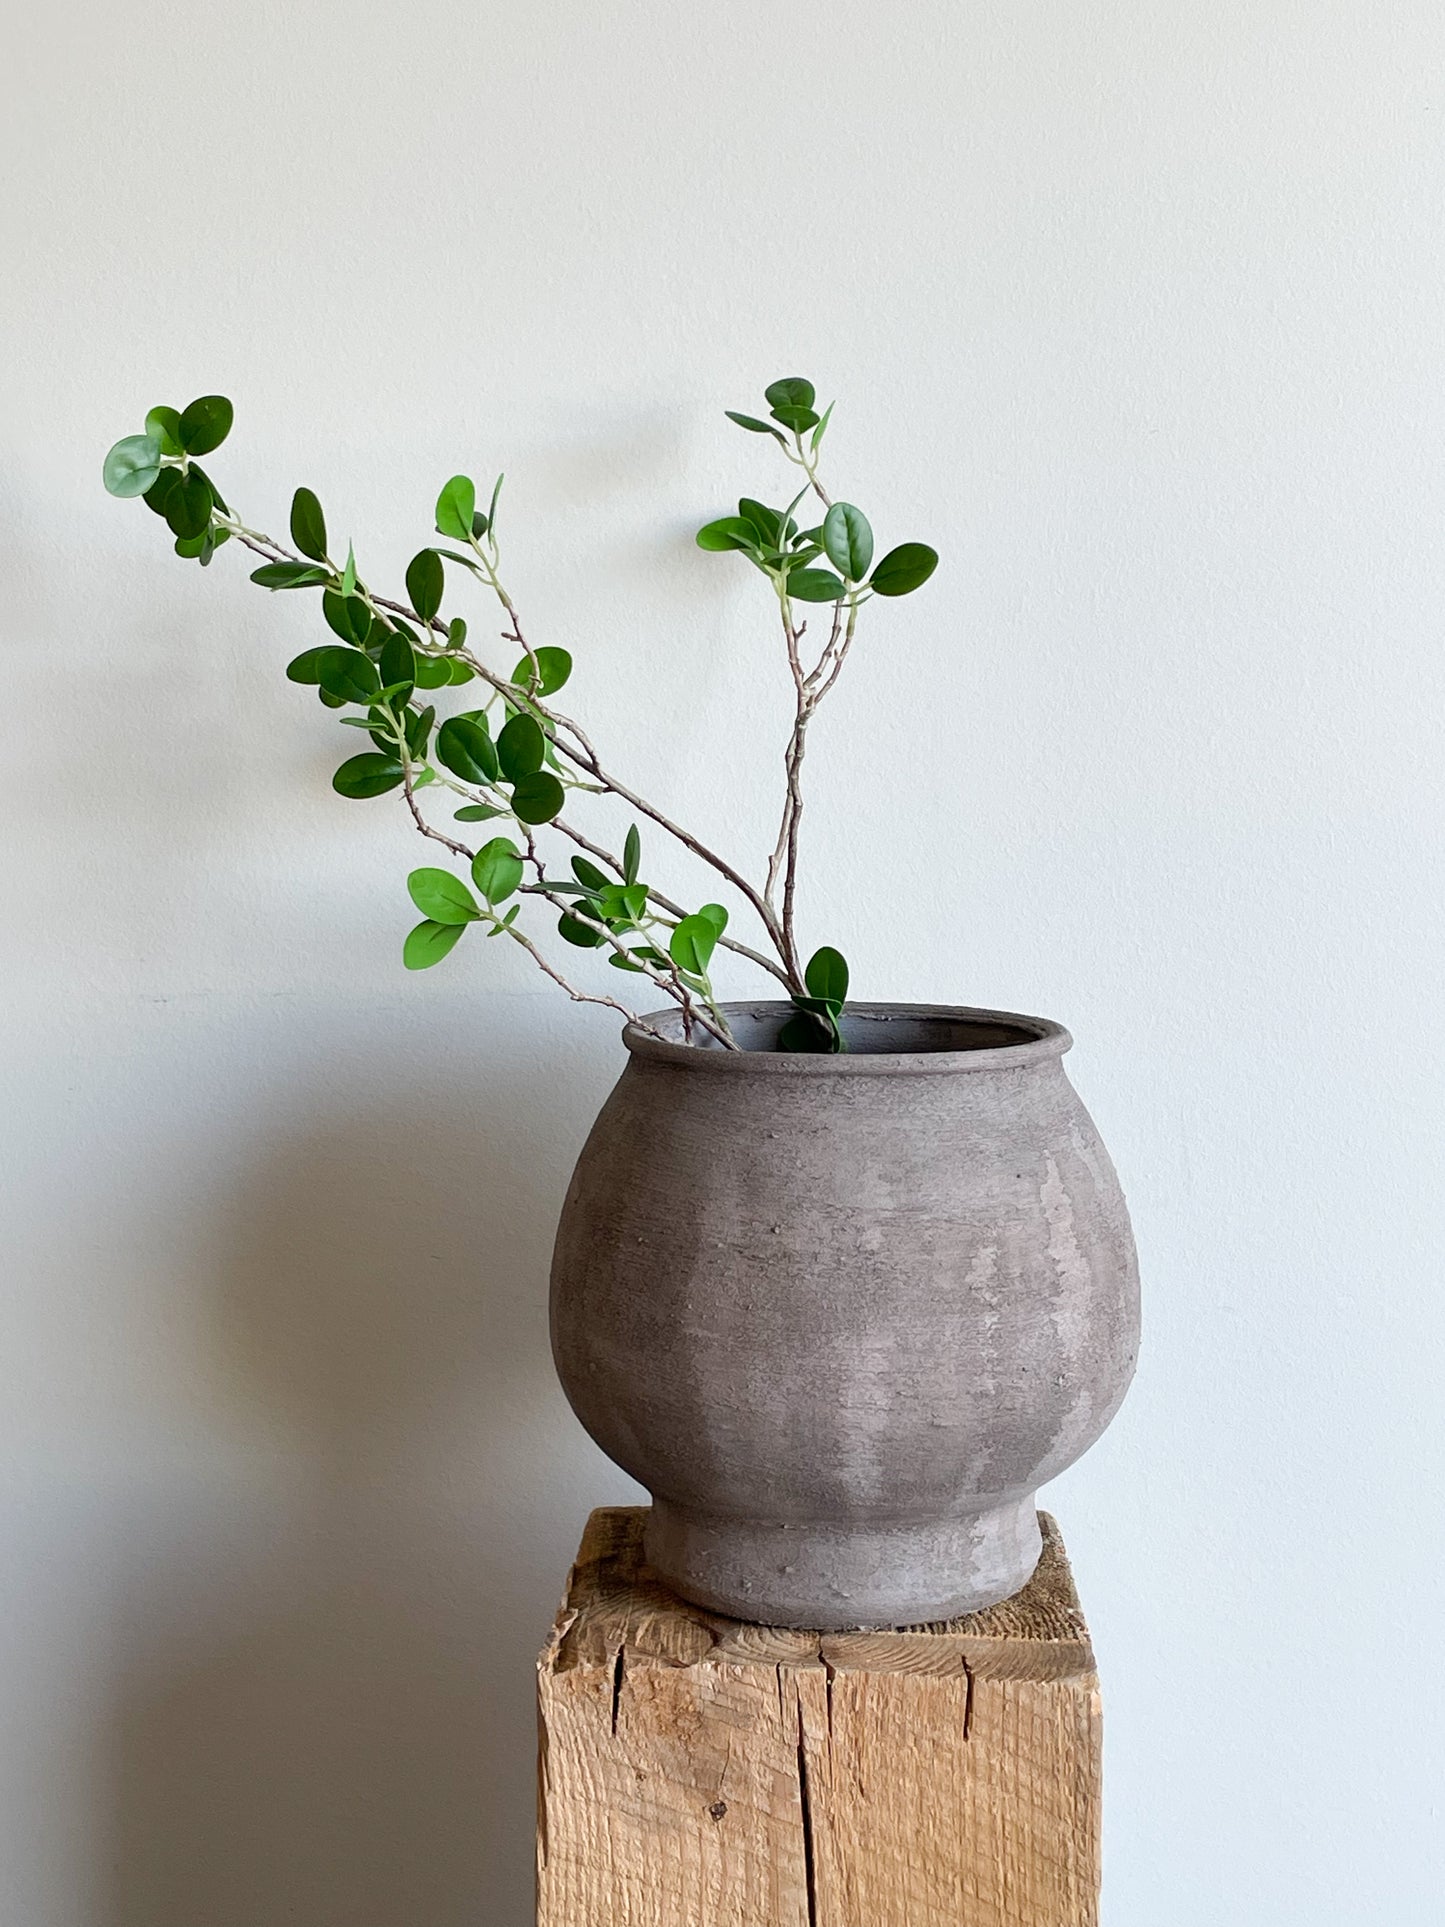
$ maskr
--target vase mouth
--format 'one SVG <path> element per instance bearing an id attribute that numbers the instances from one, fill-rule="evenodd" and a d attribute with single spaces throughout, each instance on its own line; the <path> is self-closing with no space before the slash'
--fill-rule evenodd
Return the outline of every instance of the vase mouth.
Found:
<path id="1" fill-rule="evenodd" d="M 841 1054 L 793 1054 L 777 1050 L 777 1035 L 796 1009 L 789 1001 L 730 1002 L 719 1005 L 741 1049 L 729 1051 L 704 1032 L 692 1043 L 684 1041 L 682 1013 L 674 1009 L 652 1013 L 626 1025 L 621 1033 L 627 1050 L 638 1059 L 710 1072 L 797 1076 L 951 1074 L 1021 1068 L 1059 1057 L 1073 1044 L 1070 1033 L 1055 1021 L 1021 1013 L 965 1006 L 859 1002 L 846 1005 L 839 1023 L 849 1049 Z"/>

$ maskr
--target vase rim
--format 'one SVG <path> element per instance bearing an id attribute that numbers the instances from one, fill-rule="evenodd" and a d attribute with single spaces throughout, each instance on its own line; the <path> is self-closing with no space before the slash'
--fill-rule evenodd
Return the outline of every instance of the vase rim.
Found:
<path id="1" fill-rule="evenodd" d="M 1022 1013 L 980 1007 L 882 1002 L 849 1002 L 841 1019 L 852 1048 L 843 1053 L 794 1054 L 763 1047 L 726 1050 L 709 1038 L 705 1044 L 683 1042 L 681 1012 L 674 1009 L 650 1013 L 623 1026 L 622 1039 L 635 1058 L 698 1071 L 775 1076 L 953 1074 L 1023 1068 L 1061 1056 L 1073 1045 L 1070 1032 L 1053 1020 Z M 740 1027 L 773 1037 L 795 1008 L 784 1000 L 743 1000 L 720 1004 L 735 1031 Z M 880 1047 L 886 1026 L 897 1025 L 896 1039 L 903 1048 Z M 988 1040 L 990 1030 L 1001 1033 L 996 1042 Z M 986 1033 L 965 1043 L 970 1033 Z"/>

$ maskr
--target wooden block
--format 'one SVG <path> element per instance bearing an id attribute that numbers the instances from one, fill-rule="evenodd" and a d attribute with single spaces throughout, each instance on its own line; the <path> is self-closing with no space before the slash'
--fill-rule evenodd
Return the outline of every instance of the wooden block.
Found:
<path id="1" fill-rule="evenodd" d="M 685 1604 L 651 1578 L 641 1559 L 642 1509 L 616 1508 L 593 1513 L 551 1638 L 539 1659 L 538 1927 L 1096 1927 L 1099 1885 L 1101 1708 L 1092 1649 L 1055 1522 L 1043 1513 L 1044 1557 L 1027 1589 L 996 1608 L 949 1622 L 884 1633 L 823 1635 L 742 1624 Z"/>

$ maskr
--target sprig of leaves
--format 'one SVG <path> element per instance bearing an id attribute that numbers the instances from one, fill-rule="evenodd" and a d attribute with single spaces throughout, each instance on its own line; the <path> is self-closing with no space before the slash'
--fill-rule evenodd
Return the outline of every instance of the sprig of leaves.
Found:
<path id="1" fill-rule="evenodd" d="M 409 606 L 382 600 L 363 579 L 350 541 L 341 567 L 331 557 L 325 512 L 313 489 L 296 488 L 288 518 L 294 554 L 241 524 L 196 459 L 221 447 L 234 425 L 231 401 L 209 394 L 179 410 L 162 404 L 148 411 L 142 432 L 117 441 L 103 461 L 103 484 L 117 498 L 139 497 L 167 524 L 177 553 L 206 565 L 221 546 L 236 537 L 263 557 L 251 580 L 272 592 L 320 591 L 320 614 L 330 637 L 291 659 L 285 674 L 370 738 L 370 748 L 343 760 L 331 779 L 337 793 L 359 801 L 403 789 L 419 828 L 463 856 L 466 850 L 422 819 L 415 794 L 434 784 L 462 793 L 457 822 L 511 821 L 520 826 L 544 896 L 569 899 L 557 931 L 574 948 L 609 948 L 612 967 L 662 983 L 723 1042 L 731 1042 L 709 975 L 716 950 L 728 926 L 727 909 L 711 902 L 685 914 L 641 880 L 641 834 L 634 823 L 612 870 L 574 853 L 568 879 L 545 878 L 532 840 L 535 830 L 557 820 L 572 785 L 631 795 L 585 756 L 569 778 L 560 749 L 578 763 L 576 745 L 564 746 L 547 703 L 571 678 L 574 660 L 566 648 L 529 646 L 504 681 L 468 650 L 466 618 L 442 615 L 449 563 L 484 582 L 504 605 L 515 642 L 523 641 L 515 609 L 500 579 L 496 523 L 502 476 L 479 511 L 474 479 L 457 473 L 442 486 L 435 505 L 435 532 L 453 546 L 420 548 L 405 571 Z M 782 604 L 833 604 L 833 634 L 801 697 L 832 685 L 864 602 L 911 593 L 932 575 L 938 555 L 922 542 L 903 543 L 875 563 L 873 529 L 860 508 L 830 499 L 818 481 L 817 456 L 834 407 L 819 411 L 813 383 L 792 375 L 765 389 L 768 418 L 726 411 L 744 430 L 773 437 L 807 477 L 804 489 L 781 509 L 749 496 L 698 532 L 699 547 L 740 553 L 769 578 Z M 412 871 L 408 891 L 424 918 L 405 939 L 404 962 L 414 970 L 441 962 L 474 922 L 495 936 L 511 930 L 522 907 L 524 858 L 515 840 L 497 834 L 471 860 L 471 884 L 436 866 Z M 729 875 L 763 916 L 796 994 L 782 1049 L 842 1051 L 848 968 L 835 949 L 817 950 L 798 984 L 789 921 L 779 926 L 769 897 L 647 805 L 657 822 Z M 485 704 L 441 719 L 426 694 L 469 683 L 480 673 L 491 687 Z M 827 509 L 818 526 L 801 529 L 796 511 L 811 488 Z"/>

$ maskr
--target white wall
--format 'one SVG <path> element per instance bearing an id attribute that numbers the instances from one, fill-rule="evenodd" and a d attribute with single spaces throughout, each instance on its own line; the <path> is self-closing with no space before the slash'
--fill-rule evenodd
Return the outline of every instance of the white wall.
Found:
<path id="1" fill-rule="evenodd" d="M 784 371 L 838 394 L 832 471 L 891 539 L 933 538 L 946 560 L 931 590 L 883 610 L 814 737 L 808 933 L 842 943 L 867 994 L 999 1003 L 1060 1016 L 1079 1037 L 1071 1067 L 1127 1182 L 1144 1260 L 1148 1330 L 1140 1382 L 1108 1441 L 1054 1490 L 1104 1665 L 1109 1727 L 1107 1927 L 1427 1927 L 1441 1909 L 1441 1238 L 1445 487 L 1441 487 L 1445 17 L 1433 0 L 1052 0 L 897 8 L 532 4 L 86 5 L 12 12 L 3 46 L 3 533 L 7 1274 L 0 1310 L 0 1924 L 18 1927 L 524 1927 L 530 1898 L 530 1665 L 586 1508 L 632 1489 L 581 1437 L 551 1379 L 543 1322 L 546 1252 L 570 1162 L 621 1057 L 610 1018 L 571 1009 L 491 945 L 420 978 L 399 969 L 412 843 L 396 807 L 330 795 L 341 731 L 279 672 L 317 633 L 313 608 L 251 590 L 233 550 L 206 576 L 170 557 L 158 523 L 100 493 L 100 454 L 156 401 L 230 392 L 239 427 L 212 467 L 233 499 L 274 530 L 303 479 L 382 574 L 424 541 L 441 479 L 506 466 L 511 567 L 535 635 L 576 649 L 575 705 L 639 783 L 754 859 L 766 841 L 787 692 L 746 568 L 696 553 L 689 530 L 741 489 L 781 492 L 765 448 L 720 419 Z"/>

